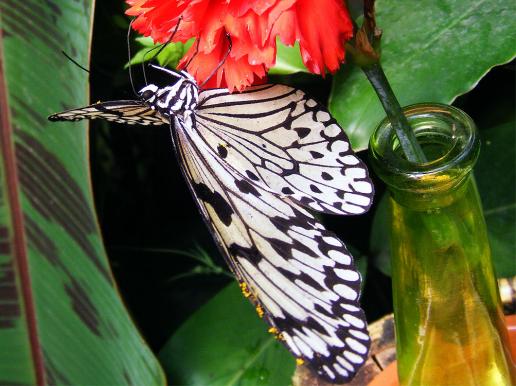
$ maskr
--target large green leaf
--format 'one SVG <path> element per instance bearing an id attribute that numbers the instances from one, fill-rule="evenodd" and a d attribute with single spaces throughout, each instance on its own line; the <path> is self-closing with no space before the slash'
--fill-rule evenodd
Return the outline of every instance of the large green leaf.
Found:
<path id="1" fill-rule="evenodd" d="M 377 267 L 381 272 L 388 276 L 392 275 L 391 274 L 390 236 L 389 203 L 388 194 L 384 193 L 379 199 L 379 202 L 376 208 L 373 220 L 369 243 L 370 243 L 370 254 L 373 265 Z"/>
<path id="2" fill-rule="evenodd" d="M 513 120 L 504 124 L 481 131 L 482 146 L 480 156 L 474 170 L 479 191 L 483 203 L 484 213 L 487 224 L 488 234 L 494 266 L 498 277 L 511 277 L 516 275 L 516 263 L 514 259 L 514 252 L 516 248 L 516 195 L 514 189 L 516 185 L 516 171 L 513 166 L 516 158 L 515 144 L 516 140 L 515 124 Z M 374 265 L 387 275 L 391 274 L 390 259 L 388 213 L 388 201 L 385 195 L 381 200 L 377 208 L 374 219 L 370 243 L 370 251 Z"/>
<path id="3" fill-rule="evenodd" d="M 304 65 L 301 57 L 299 44 L 297 41 L 294 46 L 290 47 L 283 44 L 277 38 L 277 52 L 275 65 L 269 70 L 269 74 L 274 75 L 286 75 L 295 73 L 300 72 L 309 72 Z"/>
<path id="4" fill-rule="evenodd" d="M 515 149 L 516 139 L 516 122 L 513 120 L 506 123 L 482 132 L 482 143 L 481 152 L 475 170 L 475 174 L 484 209 L 484 215 L 486 220 L 491 250 L 496 272 L 498 277 L 511 277 L 516 275 L 516 263 L 515 259 L 516 243 L 516 171 L 515 167 L 516 153 Z"/>
<path id="5" fill-rule="evenodd" d="M 154 44 L 152 38 L 148 37 L 138 37 L 134 39 L 142 46 L 125 66 L 126 69 L 131 65 L 140 64 L 154 59 L 154 55 L 156 55 L 156 60 L 160 66 L 167 66 L 175 69 L 183 56 L 187 52 L 193 43 L 193 39 L 190 39 L 187 43 L 175 42 L 169 43 L 164 46 L 161 44 Z"/>
<path id="6" fill-rule="evenodd" d="M 50 124 L 46 118 L 50 113 L 89 102 L 87 75 L 72 64 L 60 53 L 63 49 L 81 63 L 88 63 L 89 39 L 91 31 L 92 1 L 47 0 L 1 0 L 0 5 L 0 114 L 1 118 L 0 139 L 0 384 L 62 384 L 99 385 L 130 384 L 147 385 L 164 383 L 164 377 L 157 361 L 139 335 L 118 295 L 103 247 L 94 211 L 89 180 L 87 131 L 85 123 L 67 124 Z"/>
<path id="7" fill-rule="evenodd" d="M 501 0 L 422 0 L 415 2 L 411 0 L 377 0 L 377 25 L 383 30 L 382 45 L 382 65 L 394 91 L 402 105 L 424 102 L 450 103 L 458 96 L 472 89 L 477 83 L 493 66 L 510 61 L 516 52 L 516 2 Z M 359 68 L 352 66 L 345 66 L 335 77 L 329 104 L 331 112 L 344 128 L 356 150 L 366 149 L 371 132 L 385 115 L 374 91 Z"/>
<path id="8" fill-rule="evenodd" d="M 172 384 L 210 386 L 223 385 L 227 386 L 238 385 L 290 385 L 295 366 L 294 358 L 271 334 L 267 333 L 267 326 L 257 315 L 254 309 L 242 295 L 239 286 L 235 283 L 228 286 L 192 316 L 170 339 L 160 354 L 161 362 Z"/>

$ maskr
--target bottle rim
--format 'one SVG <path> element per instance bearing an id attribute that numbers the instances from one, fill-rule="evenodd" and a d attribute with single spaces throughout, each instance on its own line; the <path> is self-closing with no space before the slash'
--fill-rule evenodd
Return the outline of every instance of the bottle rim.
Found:
<path id="1" fill-rule="evenodd" d="M 425 163 L 414 163 L 407 160 L 401 154 L 395 132 L 389 120 L 385 117 L 377 127 L 370 139 L 369 153 L 372 159 L 373 167 L 384 181 L 391 176 L 402 176 L 407 179 L 419 179 L 448 172 L 452 169 L 459 169 L 468 174 L 477 159 L 480 144 L 476 127 L 472 119 L 463 111 L 452 106 L 436 103 L 421 103 L 404 107 L 403 111 L 409 122 L 414 128 L 419 141 L 431 141 L 433 136 L 438 135 L 440 141 L 446 140 L 449 142 L 444 145 L 446 152 L 440 156 Z M 441 130 L 436 134 L 436 126 Z"/>

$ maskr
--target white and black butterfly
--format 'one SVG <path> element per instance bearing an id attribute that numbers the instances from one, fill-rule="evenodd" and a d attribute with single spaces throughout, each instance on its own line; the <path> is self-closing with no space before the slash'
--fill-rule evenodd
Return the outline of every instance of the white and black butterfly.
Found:
<path id="1" fill-rule="evenodd" d="M 172 86 L 161 88 L 151 84 L 139 91 L 140 100 L 100 102 L 87 107 L 67 111 L 49 116 L 51 121 L 101 118 L 120 123 L 151 125 L 170 124 L 174 146 L 183 172 L 203 216 L 227 262 L 241 284 L 244 294 L 248 296 L 280 339 L 296 357 L 305 362 L 320 375 L 331 382 L 340 383 L 350 379 L 367 358 L 370 342 L 363 312 L 359 306 L 360 277 L 344 244 L 317 221 L 307 209 L 336 214 L 361 214 L 371 206 L 373 189 L 366 167 L 353 153 L 347 137 L 325 108 L 299 90 L 283 85 L 264 85 L 252 87 L 240 93 L 231 93 L 225 89 L 212 89 L 200 91 L 194 79 L 186 72 L 177 73 L 166 69 L 160 69 L 179 79 Z"/>

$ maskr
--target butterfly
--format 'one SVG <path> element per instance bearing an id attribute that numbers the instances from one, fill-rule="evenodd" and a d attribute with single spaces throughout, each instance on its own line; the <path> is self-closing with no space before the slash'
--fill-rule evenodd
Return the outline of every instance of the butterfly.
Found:
<path id="1" fill-rule="evenodd" d="M 181 169 L 203 217 L 230 268 L 240 283 L 243 292 L 254 304 L 258 312 L 270 326 L 270 330 L 297 358 L 298 363 L 305 363 L 328 381 L 338 383 L 349 381 L 367 358 L 370 345 L 364 314 L 359 305 L 360 276 L 353 264 L 353 259 L 343 243 L 314 217 L 310 211 L 344 215 L 365 213 L 372 203 L 373 189 L 366 166 L 354 154 L 344 132 L 325 108 L 300 90 L 284 85 L 270 84 L 251 87 L 240 93 L 231 93 L 226 89 L 200 90 L 194 78 L 185 71 L 178 72 L 158 67 L 178 80 L 165 88 L 150 83 L 139 91 L 139 99 L 104 102 L 51 115 L 50 121 L 90 119 L 100 118 L 119 123 L 147 125 L 169 125 L 174 147 Z"/>

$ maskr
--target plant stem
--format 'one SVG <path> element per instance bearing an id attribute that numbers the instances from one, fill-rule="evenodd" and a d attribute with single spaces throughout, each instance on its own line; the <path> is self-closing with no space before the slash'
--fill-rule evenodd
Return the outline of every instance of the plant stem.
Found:
<path id="1" fill-rule="evenodd" d="M 392 125 L 399 140 L 401 148 L 406 157 L 410 162 L 417 163 L 424 163 L 427 161 L 424 153 L 416 138 L 415 134 L 403 112 L 401 107 L 391 87 L 379 62 L 366 66 L 361 68 L 372 85 L 380 100 L 388 118 Z"/>

